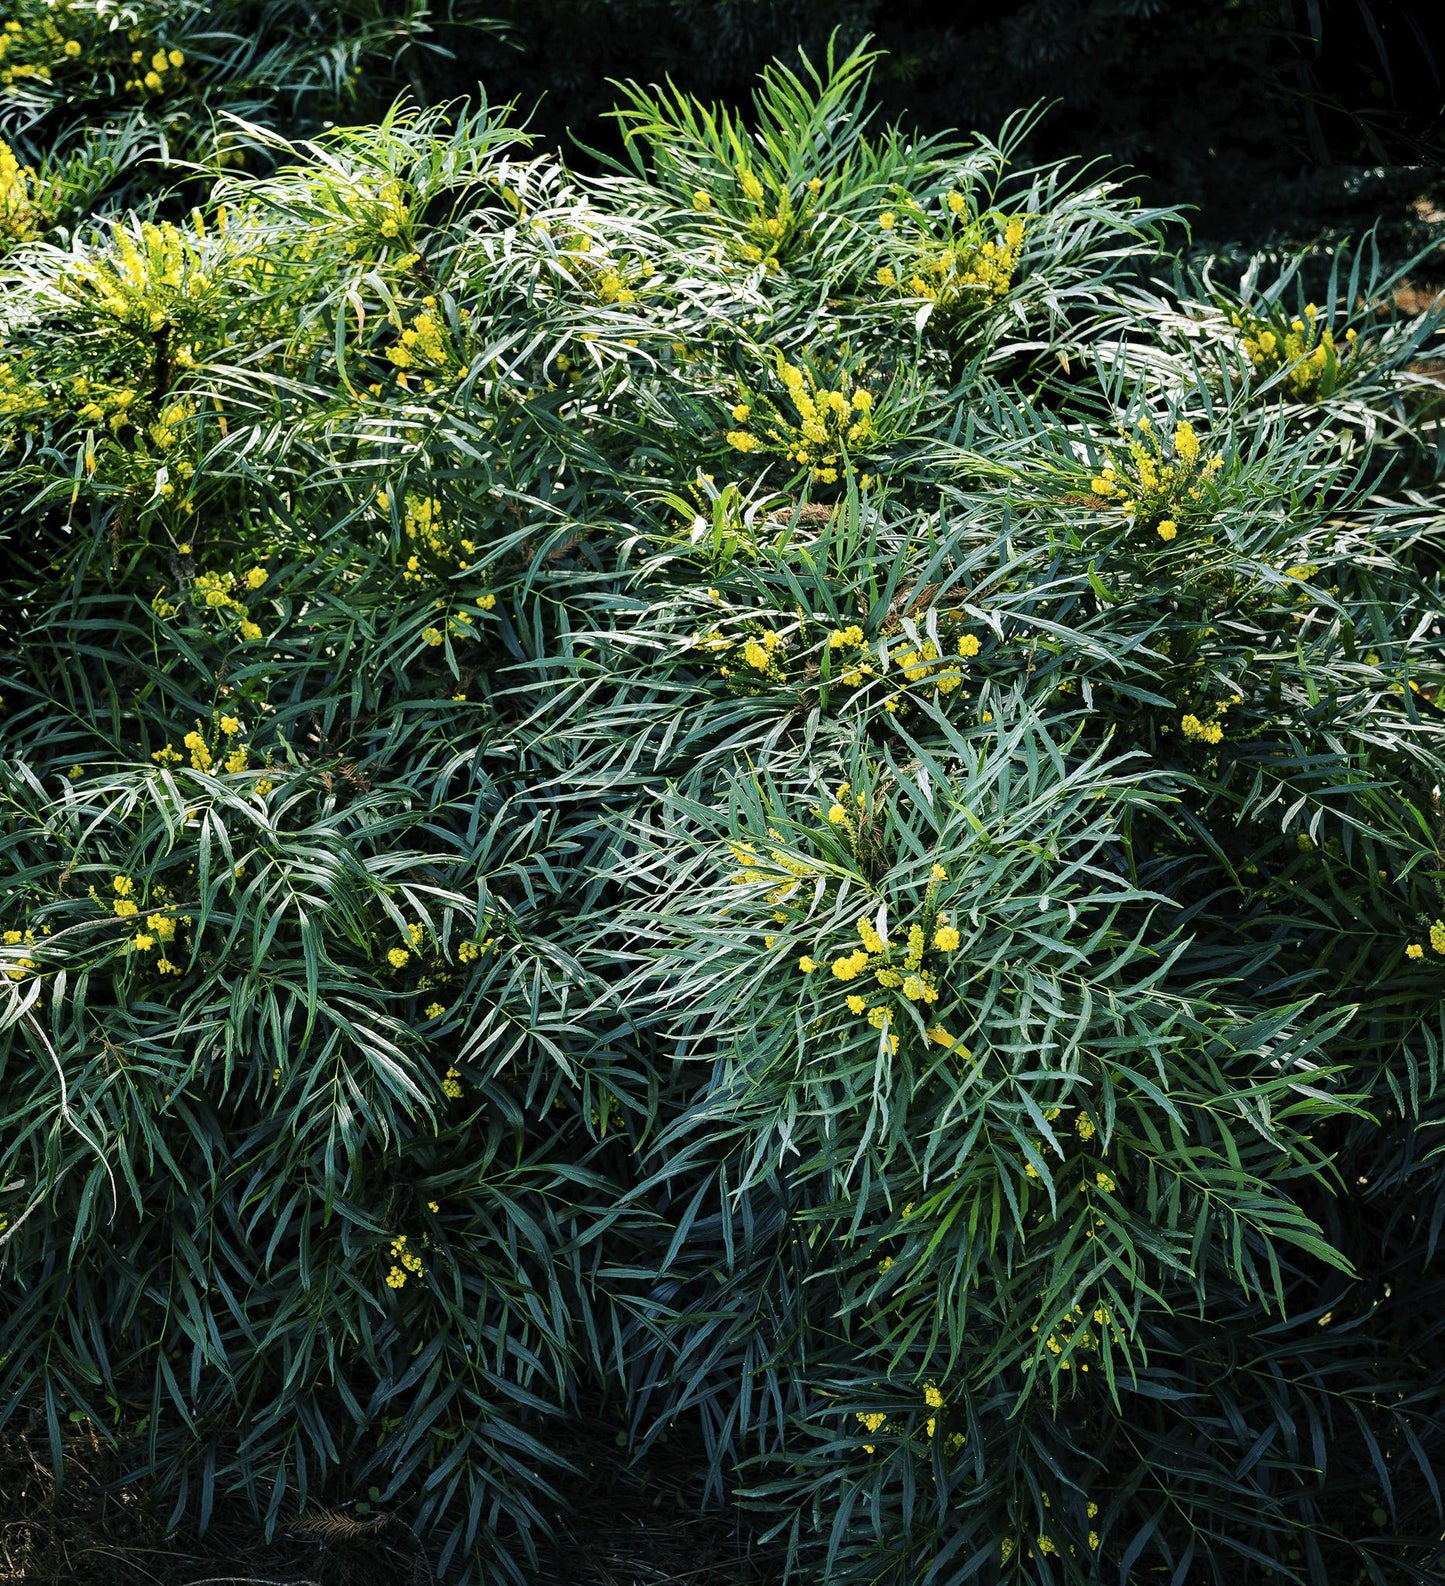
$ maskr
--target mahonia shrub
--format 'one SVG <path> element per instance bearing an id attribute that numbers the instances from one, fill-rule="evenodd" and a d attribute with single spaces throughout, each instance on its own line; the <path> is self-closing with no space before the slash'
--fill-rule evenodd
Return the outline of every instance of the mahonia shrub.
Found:
<path id="1" fill-rule="evenodd" d="M 867 121 L 869 54 L 765 73 L 748 117 L 638 86 L 622 90 L 626 157 L 582 179 L 484 104 L 414 112 L 296 144 L 253 126 L 273 174 L 227 174 L 188 215 L 114 214 L 61 241 L 18 237 L 0 294 L 0 431 L 6 591 L 0 894 L 0 1250 L 11 1320 L 0 1343 L 0 1418 L 33 1426 L 59 1469 L 72 1423 L 113 1444 L 184 1515 L 240 1492 L 273 1529 L 313 1499 L 375 1502 L 416 1528 L 446 1580 L 528 1579 L 569 1482 L 567 1420 L 602 1403 L 639 1459 L 682 1423 L 705 1452 L 708 1493 L 742 1500 L 794 1579 L 835 1582 L 1432 1581 L 1440 1571 L 1441 1122 L 1445 947 L 1439 393 L 1420 366 L 1440 326 L 1378 311 L 1390 279 L 1364 245 L 1307 301 L 1292 269 L 1225 288 L 1162 252 L 1161 220 L 1090 169 L 1018 167 L 1019 118 L 995 141 L 915 140 Z"/>
<path id="2" fill-rule="evenodd" d="M 265 4 L 239 0 L 8 0 L 0 10 L 0 255 L 21 240 L 70 231 L 96 210 L 164 206 L 195 173 L 269 163 L 265 123 L 280 117 L 293 129 L 311 129 L 360 105 L 381 108 L 404 81 L 418 82 L 422 52 L 443 53 L 428 0 L 286 0 Z M 472 18 L 470 27 L 489 36 L 495 24 Z"/>

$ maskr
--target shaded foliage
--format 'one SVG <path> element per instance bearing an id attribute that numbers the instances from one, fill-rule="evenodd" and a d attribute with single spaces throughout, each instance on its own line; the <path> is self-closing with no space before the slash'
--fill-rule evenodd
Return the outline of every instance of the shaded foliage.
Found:
<path id="1" fill-rule="evenodd" d="M 638 1456 L 680 1425 L 703 1446 L 710 1498 L 739 1494 L 798 1579 L 877 1583 L 1120 1578 L 1428 1582 L 1439 1575 L 1441 1224 L 1442 768 L 1438 316 L 1398 314 L 1372 238 L 1338 254 L 1312 302 L 1295 267 L 1196 277 L 1161 248 L 1168 221 L 1086 166 L 1026 163 L 1027 116 L 966 144 L 868 121 L 869 54 L 767 71 L 746 116 L 658 88 L 621 90 L 618 160 L 580 177 L 483 106 L 413 112 L 297 144 L 250 124 L 264 178 L 229 174 L 182 220 L 118 216 L 61 241 L 23 237 L 5 260 L 0 359 L 5 573 L 0 1244 L 9 1308 L 0 1358 L 0 1418 L 29 1417 L 62 1469 L 68 1426 L 83 1426 L 199 1523 L 236 1494 L 275 1531 L 317 1501 L 406 1517 L 448 1580 L 529 1578 L 575 1465 L 574 1417 L 614 1417 Z"/>

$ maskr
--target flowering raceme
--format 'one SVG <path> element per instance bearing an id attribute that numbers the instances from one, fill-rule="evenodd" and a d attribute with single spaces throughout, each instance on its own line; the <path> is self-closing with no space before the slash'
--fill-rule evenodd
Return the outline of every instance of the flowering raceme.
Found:
<path id="1" fill-rule="evenodd" d="M 24 241 L 34 233 L 37 219 L 33 204 L 34 171 L 20 164 L 9 144 L 0 138 L 0 246 Z"/>
<path id="2" fill-rule="evenodd" d="M 1101 508 L 1128 516 L 1140 529 L 1150 530 L 1165 543 L 1176 539 L 1181 523 L 1198 523 L 1209 514 L 1209 488 L 1223 466 L 1223 453 L 1205 454 L 1199 437 L 1189 421 L 1176 422 L 1171 442 L 1166 443 L 1147 416 L 1137 421 L 1134 435 L 1127 438 L 1125 454 L 1106 449 L 1104 464 L 1089 482 Z"/>
<path id="3" fill-rule="evenodd" d="M 729 407 L 729 416 L 737 427 L 727 432 L 725 441 L 738 452 L 777 455 L 808 470 L 809 478 L 825 484 L 836 484 L 846 463 L 865 456 L 876 436 L 873 392 L 842 373 L 833 387 L 806 364 L 790 362 L 780 350 L 775 353 L 775 371 L 781 394 L 772 386 L 758 393 L 744 393 Z"/>
<path id="4" fill-rule="evenodd" d="M 1240 347 L 1260 382 L 1282 373 L 1285 390 L 1301 402 L 1332 396 L 1347 372 L 1346 361 L 1356 352 L 1357 332 L 1352 326 L 1345 330 L 1343 347 L 1337 344 L 1333 329 L 1311 302 L 1292 318 L 1276 305 L 1270 313 L 1261 315 L 1244 308 L 1231 310 L 1230 322 L 1239 331 Z"/>
<path id="5" fill-rule="evenodd" d="M 970 195 L 956 189 L 939 199 L 937 211 L 927 210 L 910 199 L 880 216 L 879 225 L 886 239 L 885 262 L 878 266 L 873 279 L 884 292 L 905 299 L 922 299 L 928 308 L 928 323 L 941 331 L 1010 293 L 1028 228 L 1026 216 L 973 212 Z"/>

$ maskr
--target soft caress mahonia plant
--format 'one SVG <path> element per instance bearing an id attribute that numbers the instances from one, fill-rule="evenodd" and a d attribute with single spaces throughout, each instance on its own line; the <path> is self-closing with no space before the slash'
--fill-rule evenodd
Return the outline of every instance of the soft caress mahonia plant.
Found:
<path id="1" fill-rule="evenodd" d="M 1445 928 L 1438 389 L 1409 368 L 1437 327 L 1374 312 L 1388 285 L 1362 252 L 1315 291 L 1300 342 L 1255 355 L 1293 280 L 1158 285 L 1156 220 L 1086 172 L 1012 167 L 1015 140 L 919 143 L 865 124 L 866 54 L 818 74 L 770 71 L 749 120 L 633 87 L 619 112 L 633 163 L 582 181 L 485 110 L 408 115 L 285 150 L 272 178 L 229 177 L 187 219 L 106 221 L 65 247 L 22 240 L 0 282 L 0 477 L 6 554 L 0 1090 L 0 1414 L 57 1429 L 68 1415 L 122 1446 L 184 1510 L 238 1489 L 276 1526 L 314 1495 L 342 1503 L 370 1483 L 434 1548 L 439 1580 L 526 1579 L 578 1403 L 618 1404 L 640 1455 L 670 1423 L 701 1428 L 716 1492 L 739 1491 L 800 1580 L 847 1583 L 1438 1580 L 1442 1187 L 1439 1163 Z"/>
<path id="2" fill-rule="evenodd" d="M 291 128 L 309 129 L 359 104 L 381 108 L 409 75 L 415 76 L 419 50 L 436 50 L 429 0 L 164 0 L 0 0 L 0 258 L 18 241 L 70 227 L 99 208 L 152 206 L 201 171 L 270 163 L 263 123 L 282 115 Z M 489 38 L 495 24 L 474 18 L 473 35 Z"/>

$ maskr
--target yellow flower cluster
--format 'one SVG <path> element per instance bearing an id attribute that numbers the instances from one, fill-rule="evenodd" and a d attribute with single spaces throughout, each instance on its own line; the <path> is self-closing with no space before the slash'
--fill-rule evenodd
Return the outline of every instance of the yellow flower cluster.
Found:
<path id="1" fill-rule="evenodd" d="M 769 889 L 765 895 L 766 901 L 774 905 L 783 904 L 796 893 L 801 882 L 815 875 L 815 869 L 781 848 L 770 848 L 765 860 L 750 842 L 738 842 L 731 846 L 732 855 L 742 868 L 729 878 L 734 885 L 768 884 Z M 787 916 L 774 916 L 781 924 Z M 815 968 L 810 958 L 806 963 Z"/>
<path id="2" fill-rule="evenodd" d="M 1128 440 L 1127 461 L 1108 451 L 1104 467 L 1091 480 L 1092 491 L 1106 506 L 1131 517 L 1138 526 L 1155 531 L 1163 541 L 1175 539 L 1180 520 L 1199 513 L 1207 486 L 1223 466 L 1222 454 L 1203 455 L 1202 444 L 1192 425 L 1181 420 L 1176 426 L 1169 452 L 1148 417 L 1139 419 L 1136 435 Z"/>
<path id="3" fill-rule="evenodd" d="M 858 624 L 851 624 L 845 628 L 831 631 L 827 639 L 827 647 L 830 679 L 835 678 L 843 687 L 856 688 L 863 686 L 875 673 L 876 656 L 866 641 L 863 629 Z"/>
<path id="4" fill-rule="evenodd" d="M 737 692 L 756 693 L 769 686 L 776 686 L 787 682 L 786 658 L 791 646 L 785 633 L 753 621 L 748 623 L 740 633 L 731 636 L 714 627 L 694 636 L 689 645 L 713 657 L 718 662 L 719 672 Z"/>
<path id="5" fill-rule="evenodd" d="M 888 294 L 910 300 L 923 299 L 930 307 L 930 322 L 942 327 L 971 311 L 1003 297 L 1011 290 L 1026 232 L 1026 217 L 996 213 L 973 214 L 967 195 L 956 190 L 941 200 L 937 214 L 930 214 L 909 199 L 899 212 L 885 210 L 878 221 L 890 244 L 887 259 L 876 271 L 875 282 Z"/>
<path id="6" fill-rule="evenodd" d="M 247 771 L 250 766 L 250 751 L 241 740 L 242 725 L 238 717 L 223 713 L 216 724 L 215 736 L 208 739 L 207 728 L 197 719 L 194 728 L 182 736 L 182 750 L 168 743 L 151 753 L 151 758 L 156 764 L 164 766 L 179 764 L 188 758 L 192 769 L 205 773 L 214 771 L 218 759 L 225 772 L 235 775 Z M 263 779 L 256 783 L 256 791 L 263 794 L 270 791 L 275 784 Z"/>
<path id="7" fill-rule="evenodd" d="M 1064 1357 L 1085 1353 L 1097 1356 L 1101 1340 L 1107 1334 L 1117 1343 L 1123 1340 L 1107 1305 L 1095 1305 L 1089 1317 L 1078 1304 L 1055 1321 L 1045 1340 L 1045 1348 L 1057 1363 L 1057 1369 L 1063 1371 L 1072 1370 L 1073 1359 Z M 1084 1373 L 1090 1370 L 1087 1360 L 1079 1360 L 1079 1367 Z M 1031 1329 L 1036 1335 L 1042 1330 L 1037 1324 Z M 1097 1513 L 1096 1507 L 1091 1506 L 1090 1517 Z"/>
<path id="8" fill-rule="evenodd" d="M 720 207 L 711 192 L 700 188 L 691 195 L 692 208 L 713 221 L 706 229 L 721 240 L 733 256 L 775 272 L 780 268 L 781 257 L 792 240 L 807 230 L 823 182 L 817 176 L 797 185 L 796 191 L 765 167 L 761 175 L 743 158 L 719 183 Z"/>
<path id="9" fill-rule="evenodd" d="M 5 976 L 11 980 L 20 980 L 38 967 L 37 961 L 27 953 L 6 963 L 4 970 Z M 0 934 L 0 945 L 7 947 L 33 947 L 36 942 L 35 931 L 28 929 L 9 929 Z"/>
<path id="10" fill-rule="evenodd" d="M 967 615 L 960 610 L 949 610 L 940 615 L 937 625 L 938 638 L 924 637 L 889 652 L 886 669 L 902 677 L 883 701 L 884 709 L 892 715 L 913 698 L 928 692 L 946 696 L 958 688 L 964 677 L 962 664 L 978 656 L 981 645 L 976 635 L 958 632 Z M 950 648 L 949 640 L 956 641 Z"/>
<path id="11" fill-rule="evenodd" d="M 75 267 L 72 278 L 81 295 L 114 320 L 148 335 L 179 322 L 214 286 L 213 271 L 205 256 L 205 237 L 198 211 L 192 213 L 195 236 L 184 233 L 171 223 L 142 222 L 133 227 L 119 221 L 111 222 L 111 249 L 104 251 L 97 249 Z"/>
<path id="12" fill-rule="evenodd" d="M 393 310 L 388 317 L 397 334 L 397 340 L 386 351 L 386 357 L 399 372 L 398 379 L 405 388 L 408 384 L 407 371 L 415 371 L 423 376 L 423 388 L 428 391 L 436 389 L 437 377 L 445 375 L 459 377 L 463 370 L 463 363 L 452 332 L 443 316 L 439 316 L 437 299 L 429 294 L 421 300 L 421 305 L 408 324 L 404 322 L 400 310 Z"/>
<path id="13" fill-rule="evenodd" d="M 1445 956 L 1445 922 L 1437 918 L 1431 925 L 1429 931 L 1429 940 L 1432 950 L 1437 954 Z M 1406 956 L 1414 961 L 1424 957 L 1424 948 L 1418 943 L 1411 943 L 1405 948 Z"/>
<path id="14" fill-rule="evenodd" d="M 225 343 L 237 292 L 251 293 L 250 276 L 272 262 L 240 255 L 246 231 L 228 231 L 223 209 L 209 221 L 193 210 L 188 225 L 118 220 L 71 252 L 57 275 L 56 288 L 70 302 L 69 318 L 98 332 L 84 371 L 72 368 L 73 350 L 56 345 L 43 355 L 35 347 L 0 366 L 0 414 L 55 418 L 69 412 L 78 426 L 96 432 L 84 438 L 84 473 L 158 504 L 173 497 L 180 511 L 192 511 L 185 486 L 196 470 L 187 442 L 195 430 L 199 409 L 183 383 Z M 294 330 L 295 305 L 279 293 L 270 293 L 246 309 L 248 331 L 264 342 L 269 331 Z M 276 351 L 273 359 L 282 363 L 290 354 Z M 287 345 L 285 336 L 277 334 L 275 347 Z"/>
<path id="15" fill-rule="evenodd" d="M 459 1099 L 463 1093 L 460 1072 L 454 1067 L 449 1067 L 444 1077 L 442 1086 L 443 1094 L 449 1099 Z"/>
<path id="16" fill-rule="evenodd" d="M 1040 1556 L 1059 1555 L 1059 1544 L 1046 1531 L 1036 1536 L 1030 1544 L 1026 1544 L 1024 1550 L 1027 1557 L 1033 1559 L 1036 1548 Z M 1006 1535 L 1001 1539 L 1000 1550 L 1001 1562 L 1006 1565 L 1017 1549 L 1017 1542 L 1014 1536 Z M 1097 1551 L 1101 1544 L 1101 1537 L 1095 1529 L 1089 1529 L 1086 1546 L 1092 1551 Z M 1092 1521 L 1099 1513 L 1099 1504 L 1090 1500 L 1086 1506 L 1087 1517 Z M 1052 1507 L 1050 1497 L 1046 1490 L 1040 1493 L 1045 1510 Z M 1078 1552 L 1072 1543 L 1067 1543 L 1067 1551 L 1072 1558 Z"/>
<path id="17" fill-rule="evenodd" d="M 131 51 L 130 62 L 135 75 L 125 83 L 125 90 L 143 95 L 158 95 L 181 86 L 185 80 L 183 70 L 186 58 L 182 51 L 175 48 L 156 48 L 150 51 L 138 48 Z"/>
<path id="18" fill-rule="evenodd" d="M 197 414 L 196 400 L 177 389 L 177 380 L 198 366 L 197 349 L 223 317 L 215 281 L 216 259 L 202 219 L 193 211 L 193 227 L 184 233 L 171 223 L 111 224 L 109 239 L 80 251 L 61 276 L 59 285 L 83 312 L 133 333 L 130 337 L 107 337 L 107 353 L 94 373 L 67 371 L 57 379 L 33 352 L 0 363 L 0 416 L 28 418 L 70 412 L 79 425 L 124 442 L 98 452 L 92 436 L 85 439 L 84 474 L 91 478 L 102 463 L 139 495 L 168 501 L 195 472 L 192 459 L 172 455 L 192 430 Z M 12 179 L 8 201 L 0 179 L 0 237 L 19 190 Z M 193 510 L 182 488 L 176 504 L 183 513 Z"/>
<path id="19" fill-rule="evenodd" d="M 402 506 L 401 531 L 410 548 L 403 569 L 403 581 L 421 584 L 437 566 L 486 576 L 487 568 L 478 568 L 476 563 L 477 543 L 465 534 L 445 515 L 441 501 L 435 497 L 407 493 Z M 450 620 L 452 633 L 463 636 L 474 620 L 469 614 L 457 613 Z M 491 592 L 481 592 L 472 597 L 471 603 L 485 611 L 494 609 L 497 597 Z M 383 490 L 376 495 L 375 504 L 380 512 L 390 513 L 391 495 Z M 435 639 L 427 638 L 428 643 L 440 644 L 442 640 L 439 630 L 429 630 L 438 633 Z M 423 557 L 431 559 L 432 569 L 426 567 Z"/>
<path id="20" fill-rule="evenodd" d="M 569 280 L 582 292 L 602 307 L 631 308 L 637 301 L 639 293 L 662 280 L 657 267 L 645 258 L 615 254 L 605 239 L 578 227 L 558 232 L 552 240 L 552 247 Z M 572 360 L 564 353 L 554 360 L 564 374 L 573 368 Z M 553 229 L 548 221 L 540 219 L 532 223 L 536 231 L 550 235 Z"/>
<path id="21" fill-rule="evenodd" d="M 886 1412 L 856 1412 L 856 1419 L 861 1423 L 868 1434 L 876 1434 L 880 1428 L 884 1427 L 887 1421 Z M 876 1446 L 870 1442 L 865 1442 L 861 1445 L 866 1453 L 873 1454 L 876 1450 Z"/>
<path id="22" fill-rule="evenodd" d="M 409 1249 L 407 1237 L 403 1234 L 395 1237 L 391 1243 L 389 1252 L 392 1263 L 385 1279 L 386 1285 L 393 1290 L 399 1290 L 404 1287 L 409 1276 L 422 1276 L 423 1264 L 420 1257 Z"/>
<path id="23" fill-rule="evenodd" d="M 856 386 L 845 376 L 835 388 L 824 384 L 812 370 L 789 362 L 780 350 L 775 355 L 775 372 L 783 394 L 742 392 L 728 412 L 738 427 L 725 433 L 726 442 L 741 453 L 764 452 L 808 468 L 814 481 L 834 485 L 847 458 L 867 449 L 875 434 L 872 392 Z"/>
<path id="24" fill-rule="evenodd" d="M 201 571 L 195 575 L 191 589 L 191 602 L 193 609 L 200 608 L 214 612 L 235 623 L 238 636 L 243 640 L 250 641 L 262 638 L 261 628 L 251 617 L 248 606 L 233 594 L 238 586 L 237 576 L 230 571 L 214 572 Z"/>
<path id="25" fill-rule="evenodd" d="M 148 899 L 137 901 L 135 879 L 121 872 L 112 878 L 113 898 L 103 898 L 94 887 L 90 888 L 90 898 L 104 911 L 119 919 L 137 921 L 137 928 L 124 944 L 124 951 L 144 954 L 159 950 L 157 957 L 149 962 L 157 973 L 179 975 L 181 970 L 168 956 L 169 946 L 175 941 L 179 925 L 192 925 L 192 917 L 174 913 L 174 900 L 168 888 L 160 882 L 150 883 Z"/>
<path id="26" fill-rule="evenodd" d="M 1210 745 L 1217 745 L 1224 736 L 1222 719 L 1231 706 L 1241 702 L 1241 696 L 1237 694 L 1216 704 L 1208 718 L 1204 719 L 1193 713 L 1185 713 L 1180 720 L 1180 730 L 1185 738 Z"/>
<path id="27" fill-rule="evenodd" d="M 845 984 L 869 977 L 877 989 L 871 996 L 852 991 L 844 999 L 849 1012 L 881 1032 L 891 1051 L 897 1053 L 900 1041 L 893 1028 L 901 999 L 928 1018 L 941 997 L 940 978 L 946 957 L 961 946 L 961 935 L 949 915 L 936 910 L 933 899 L 938 882 L 947 878 L 942 866 L 935 866 L 923 898 L 923 923 L 913 922 L 898 937 L 889 934 L 886 905 L 875 916 L 863 915 L 854 923 L 860 944 L 835 953 L 827 965 L 833 978 Z M 868 811 L 866 795 L 855 795 L 846 783 L 839 788 L 825 815 L 830 824 L 847 829 L 857 842 Z M 966 1059 L 972 1054 L 948 1029 L 938 1022 L 925 1026 L 926 1038 Z M 799 960 L 799 971 L 808 975 L 823 966 L 809 954 Z"/>
<path id="28" fill-rule="evenodd" d="M 1316 304 L 1307 304 L 1302 315 L 1287 319 L 1282 309 L 1267 318 L 1242 309 L 1231 313 L 1231 322 L 1240 334 L 1240 344 L 1258 378 L 1265 381 L 1285 369 L 1284 386 L 1291 395 L 1302 401 L 1330 396 L 1340 383 L 1345 359 L 1353 352 L 1358 335 L 1353 328 L 1346 329 L 1343 348 L 1338 347 L 1331 327 L 1321 322 Z"/>
<path id="29" fill-rule="evenodd" d="M 33 203 L 34 172 L 31 168 L 21 166 L 8 143 L 0 138 L 0 244 L 13 244 L 26 240 L 35 233 L 37 219 Z"/>
<path id="30" fill-rule="evenodd" d="M 943 1393 L 936 1384 L 928 1383 L 922 1389 L 922 1405 L 929 1413 L 924 1421 L 923 1430 L 925 1437 L 931 1440 L 937 1436 L 940 1414 L 947 1408 Z M 855 1412 L 855 1418 L 869 1438 L 881 1429 L 896 1436 L 903 1433 L 904 1428 L 890 1420 L 885 1411 Z M 955 1433 L 946 1440 L 945 1446 L 950 1455 L 961 1449 L 965 1440 L 963 1434 Z M 862 1441 L 861 1446 L 865 1453 L 872 1454 L 876 1452 L 876 1445 L 870 1441 Z"/>
<path id="31" fill-rule="evenodd" d="M 61 7 L 51 0 L 43 13 L 26 19 L 10 18 L 0 29 L 0 87 L 32 81 L 48 84 L 54 82 L 56 71 L 69 67 L 82 56 L 83 45 L 57 18 L 57 12 L 66 23 L 87 20 L 79 7 Z"/>
<path id="32" fill-rule="evenodd" d="M 381 183 L 374 195 L 369 195 L 362 201 L 361 212 L 365 225 L 389 242 L 405 238 L 411 223 L 411 214 L 403 185 L 394 178 Z"/>

